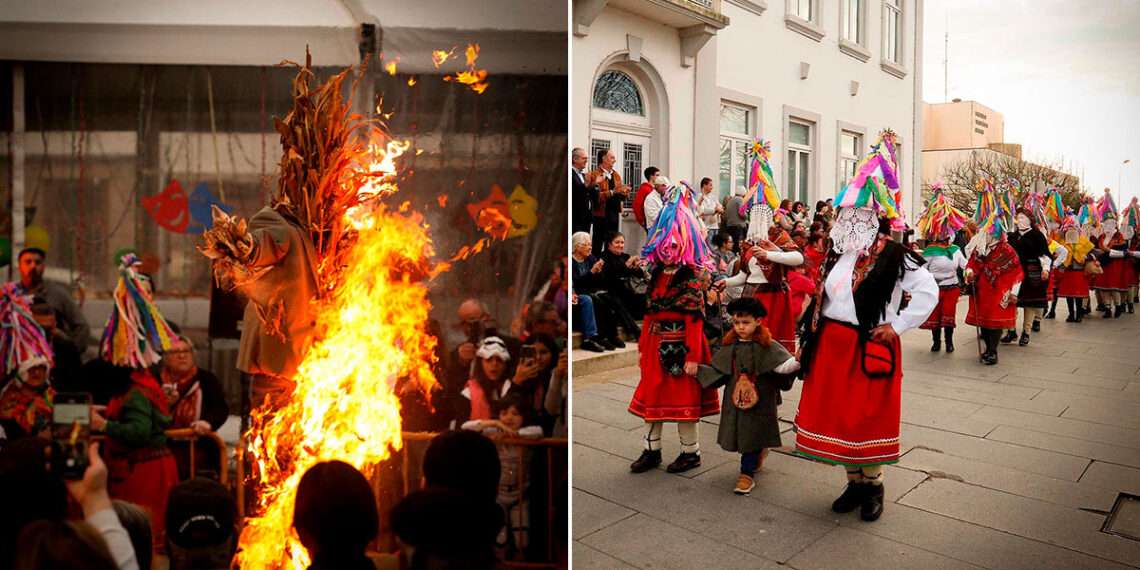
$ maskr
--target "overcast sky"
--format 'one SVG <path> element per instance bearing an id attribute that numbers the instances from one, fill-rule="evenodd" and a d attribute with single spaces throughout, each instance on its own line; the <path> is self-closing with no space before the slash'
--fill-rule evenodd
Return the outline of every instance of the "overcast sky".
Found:
<path id="1" fill-rule="evenodd" d="M 925 0 L 923 97 L 926 102 L 941 102 L 955 98 L 976 101 L 1004 114 L 1005 142 L 1022 144 L 1024 159 L 1059 163 L 1062 157 L 1073 173 L 1082 176 L 1082 184 L 1098 195 L 1105 186 L 1113 188 L 1119 206 L 1140 193 L 1140 0 Z M 949 82 L 944 97 L 944 39 L 949 29 Z M 1117 191 L 1119 172 L 1123 173 L 1122 193 Z M 1133 162 L 1120 169 L 1125 158 Z"/>

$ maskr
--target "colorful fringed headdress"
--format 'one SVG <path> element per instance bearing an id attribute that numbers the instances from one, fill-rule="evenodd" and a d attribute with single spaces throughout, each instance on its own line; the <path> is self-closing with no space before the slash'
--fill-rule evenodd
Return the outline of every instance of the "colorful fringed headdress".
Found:
<path id="1" fill-rule="evenodd" d="M 900 217 L 896 196 L 896 192 L 899 188 L 897 165 L 895 158 L 895 146 L 896 136 L 894 132 L 888 129 L 880 133 L 879 141 L 871 147 L 870 153 L 861 160 L 856 167 L 856 174 L 838 193 L 833 202 L 836 208 L 869 208 L 875 210 L 879 216 L 893 220 Z"/>
<path id="2" fill-rule="evenodd" d="M 1080 226 L 1075 215 L 1070 214 L 1065 216 L 1061 224 L 1060 229 L 1062 235 L 1071 230 L 1080 230 Z"/>
<path id="3" fill-rule="evenodd" d="M 1050 188 L 1045 197 L 1045 211 L 1044 215 L 1046 222 L 1061 225 L 1066 217 L 1064 204 L 1061 193 L 1055 188 Z"/>
<path id="4" fill-rule="evenodd" d="M 979 232 L 996 237 L 1003 235 L 1011 225 L 1012 212 L 1010 208 L 1011 204 L 995 190 L 992 183 L 989 179 L 983 178 L 977 182 L 976 187 L 979 192 L 974 215 L 974 220 L 979 226 Z"/>
<path id="5" fill-rule="evenodd" d="M 142 263 L 135 254 L 129 253 L 121 257 L 119 269 L 120 278 L 113 295 L 115 306 L 108 319 L 100 345 L 100 356 L 113 364 L 137 369 L 152 366 L 161 360 L 160 352 L 169 349 L 176 334 L 162 316 L 150 295 L 143 287 L 143 278 L 136 268 Z"/>
<path id="6" fill-rule="evenodd" d="M 740 215 L 745 216 L 753 206 L 763 204 L 769 206 L 774 213 L 779 207 L 781 198 L 775 185 L 774 178 L 770 165 L 770 156 L 771 150 L 769 142 L 758 137 L 752 142 L 749 152 L 749 169 L 748 186 L 740 208 Z"/>
<path id="7" fill-rule="evenodd" d="M 1111 220 L 1116 220 L 1118 217 L 1118 210 L 1114 200 L 1109 189 L 1105 188 L 1103 196 L 1096 202 L 1096 208 L 1099 219 L 1102 223 Z"/>
<path id="8" fill-rule="evenodd" d="M 1123 217 L 1126 226 L 1132 228 L 1135 230 L 1140 228 L 1140 199 L 1133 197 L 1124 212 Z"/>
<path id="9" fill-rule="evenodd" d="M 1023 193 L 1022 208 L 1030 212 L 1032 221 L 1040 228 L 1044 228 L 1047 226 L 1046 207 L 1045 197 L 1042 193 L 1034 191 Z"/>
<path id="10" fill-rule="evenodd" d="M 4 376 L 18 372 L 22 364 L 36 360 L 41 360 L 50 365 L 53 353 L 50 342 L 34 318 L 31 311 L 31 296 L 23 293 L 18 282 L 9 282 L 0 289 L 0 357 L 3 361 Z"/>
<path id="11" fill-rule="evenodd" d="M 1083 227 L 1094 228 L 1099 225 L 1099 213 L 1096 207 L 1094 200 L 1091 196 L 1086 196 L 1080 209 L 1077 215 L 1077 222 Z"/>
<path id="12" fill-rule="evenodd" d="M 699 220 L 696 213 L 695 193 L 686 182 L 682 181 L 668 190 L 665 197 L 666 202 L 648 236 L 647 242 L 642 250 L 642 258 L 651 263 L 664 263 L 669 262 L 697 267 L 705 267 L 711 264 L 711 249 L 705 238 L 704 227 Z M 669 246 L 676 249 L 666 258 L 662 254 Z"/>
<path id="13" fill-rule="evenodd" d="M 950 239 L 967 223 L 966 215 L 950 204 L 944 195 L 941 183 L 935 183 L 933 188 L 934 192 L 926 208 L 920 216 L 917 222 L 917 230 L 921 236 L 931 241 L 938 241 Z"/>

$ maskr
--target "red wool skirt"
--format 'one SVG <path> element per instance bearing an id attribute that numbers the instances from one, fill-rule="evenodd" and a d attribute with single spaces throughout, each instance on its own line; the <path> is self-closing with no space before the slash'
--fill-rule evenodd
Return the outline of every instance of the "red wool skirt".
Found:
<path id="1" fill-rule="evenodd" d="M 1007 329 L 1014 328 L 1016 324 L 1017 310 L 1016 303 L 1010 301 L 1004 309 L 999 305 L 1004 292 L 998 291 L 986 278 L 979 278 L 975 283 L 975 294 L 970 296 L 968 313 L 966 319 L 966 324 L 983 328 L 998 329 Z"/>
<path id="2" fill-rule="evenodd" d="M 790 292 L 786 290 L 778 290 L 774 291 L 757 291 L 752 295 L 761 302 L 767 311 L 767 315 L 760 320 L 768 328 L 773 339 L 777 341 L 790 353 L 795 354 L 795 315 L 791 307 Z"/>
<path id="3" fill-rule="evenodd" d="M 167 448 L 136 450 L 132 452 L 130 461 L 117 462 L 111 474 L 110 493 L 112 497 L 137 504 L 149 512 L 152 531 L 153 543 L 160 549 L 165 549 L 165 515 L 168 493 L 179 482 L 178 469 L 174 456 Z"/>
<path id="4" fill-rule="evenodd" d="M 1089 295 L 1089 282 L 1088 278 L 1082 269 L 1067 269 L 1059 271 L 1057 296 L 1061 298 L 1087 298 Z"/>
<path id="5" fill-rule="evenodd" d="M 956 325 L 956 310 L 960 295 L 961 290 L 957 285 L 953 285 L 939 288 L 939 301 L 927 319 L 919 328 L 929 330 L 945 327 L 954 328 Z"/>
<path id="6" fill-rule="evenodd" d="M 1130 288 L 1131 284 L 1128 280 L 1127 271 L 1127 267 L 1131 262 L 1131 260 L 1121 259 L 1111 259 L 1103 264 L 1104 273 L 1098 276 L 1095 284 L 1092 288 L 1109 291 L 1124 290 Z"/>
<path id="7" fill-rule="evenodd" d="M 1049 272 L 1046 294 L 1046 300 L 1049 302 L 1053 301 L 1056 295 L 1057 285 L 1057 277 L 1058 269 L 1054 269 Z"/>
<path id="8" fill-rule="evenodd" d="M 821 324 L 818 349 L 803 384 L 802 394 L 795 420 L 797 453 L 829 463 L 856 466 L 878 465 L 897 462 L 899 457 L 900 409 L 902 371 L 901 350 L 898 338 L 893 343 L 896 364 L 894 376 L 887 378 L 869 378 L 863 373 L 861 347 L 855 328 L 829 320 Z"/>
<path id="9" fill-rule="evenodd" d="M 671 421 L 676 422 L 696 422 L 700 417 L 718 414 L 720 410 L 720 402 L 717 388 L 702 388 L 694 376 L 670 374 L 662 363 L 660 350 L 663 343 L 674 342 L 683 342 L 687 350 L 684 360 L 707 364 L 711 359 L 711 353 L 706 339 L 703 333 L 701 320 L 693 315 L 671 312 L 664 312 L 645 316 L 639 341 L 639 356 L 640 380 L 627 410 L 649 422 Z M 683 338 L 672 340 L 658 330 L 660 322 L 685 322 Z"/>

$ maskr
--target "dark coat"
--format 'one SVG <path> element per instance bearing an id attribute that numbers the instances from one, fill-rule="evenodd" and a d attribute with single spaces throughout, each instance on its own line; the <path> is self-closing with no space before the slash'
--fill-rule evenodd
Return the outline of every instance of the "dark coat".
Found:
<path id="1" fill-rule="evenodd" d="M 598 200 L 598 189 L 597 185 L 586 186 L 582 178 L 571 168 L 570 172 L 572 197 L 572 232 L 589 232 L 592 224 L 592 212 Z"/>
<path id="2" fill-rule="evenodd" d="M 781 375 L 771 371 L 792 357 L 779 343 L 772 341 L 767 347 L 755 342 L 736 342 L 725 345 L 717 351 L 709 365 L 700 365 L 697 379 L 704 388 L 724 386 L 722 408 L 718 433 L 718 443 L 725 451 L 747 453 L 782 446 L 777 411 L 780 391 L 791 389 L 794 375 Z M 759 400 L 755 406 L 747 410 L 739 410 L 732 401 L 732 395 L 738 378 L 742 373 L 755 379 Z"/>

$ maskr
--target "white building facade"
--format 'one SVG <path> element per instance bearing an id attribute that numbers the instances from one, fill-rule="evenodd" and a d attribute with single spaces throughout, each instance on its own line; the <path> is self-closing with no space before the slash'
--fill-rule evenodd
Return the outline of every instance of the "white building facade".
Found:
<path id="1" fill-rule="evenodd" d="M 881 129 L 890 128 L 898 134 L 904 212 L 913 220 L 921 185 L 921 122 L 922 0 L 574 0 L 573 23 L 571 145 L 586 148 L 593 162 L 597 149 L 613 148 L 624 178 L 636 187 L 643 179 L 641 170 L 653 164 L 673 180 L 712 178 L 718 197 L 746 184 L 746 143 L 758 134 L 772 144 L 772 166 L 781 195 L 810 205 L 834 195 Z M 624 224 L 629 241 L 640 244 L 644 236 L 629 216 Z"/>

